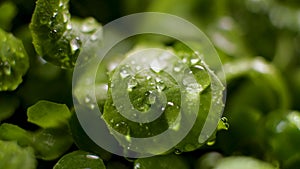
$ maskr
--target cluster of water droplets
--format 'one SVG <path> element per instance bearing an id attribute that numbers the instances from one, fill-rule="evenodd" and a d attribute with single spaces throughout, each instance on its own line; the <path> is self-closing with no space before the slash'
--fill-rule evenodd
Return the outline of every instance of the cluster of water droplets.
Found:
<path id="1" fill-rule="evenodd" d="M 12 66 L 15 65 L 15 61 L 12 61 L 11 65 L 8 61 L 0 61 L 0 76 L 4 75 L 9 76 L 11 75 L 12 70 Z"/>
<path id="2" fill-rule="evenodd" d="M 85 104 L 91 109 L 94 109 L 96 107 L 96 103 L 93 102 L 90 96 L 86 96 L 84 99 Z"/>

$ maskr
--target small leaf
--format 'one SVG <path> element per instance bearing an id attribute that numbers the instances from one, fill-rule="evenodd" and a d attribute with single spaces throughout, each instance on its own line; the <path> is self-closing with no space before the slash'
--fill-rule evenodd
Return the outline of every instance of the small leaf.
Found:
<path id="1" fill-rule="evenodd" d="M 101 158 L 96 155 L 83 151 L 74 151 L 74 152 L 67 154 L 60 159 L 56 164 L 54 167 L 54 169 L 80 169 L 84 168 L 95 169 L 104 169 L 106 168 Z"/>
<path id="2" fill-rule="evenodd" d="M 39 101 L 34 105 L 28 108 L 27 113 L 28 118 L 28 122 L 34 123 L 35 124 L 43 128 L 50 128 L 57 127 L 68 124 L 68 121 L 71 116 L 71 113 L 66 105 L 62 104 L 55 103 L 47 101 Z"/>
<path id="3" fill-rule="evenodd" d="M 11 34 L 7 33 L 0 28 L 0 80 L 1 78 L 0 85 L 0 91 L 8 91 L 15 90 L 22 81 L 22 77 L 26 72 L 29 67 L 29 59 L 23 45 L 22 41 L 16 38 Z"/>
<path id="4" fill-rule="evenodd" d="M 38 0 L 36 3 L 36 7 L 34 12 L 30 26 L 33 38 L 33 43 L 36 50 L 38 54 L 48 61 L 63 68 L 70 68 L 74 67 L 76 60 L 82 46 L 87 39 L 101 27 L 99 23 L 93 18 L 88 18 L 83 20 L 79 19 L 75 19 L 71 21 L 70 16 L 68 9 L 69 0 Z"/>
<path id="5" fill-rule="evenodd" d="M 212 168 L 215 169 L 242 169 L 240 168 L 247 169 L 275 169 L 277 168 L 268 163 L 251 157 L 241 156 L 231 156 L 233 157 L 228 157 L 221 159 L 217 161 L 215 167 Z"/>
<path id="6" fill-rule="evenodd" d="M 34 142 L 32 143 L 32 147 L 34 148 L 36 153 L 36 157 L 45 160 L 52 160 L 56 159 L 65 153 L 71 146 L 73 142 L 73 140 L 69 132 L 64 130 L 65 129 L 43 129 L 39 131 L 37 131 L 34 135 Z"/>
<path id="7" fill-rule="evenodd" d="M 17 141 L 17 143 L 21 146 L 27 146 L 31 144 L 32 142 L 32 133 L 29 132 L 21 128 L 16 125 L 5 123 L 0 126 L 0 139 L 4 140 L 13 141 Z"/>
<path id="8" fill-rule="evenodd" d="M 1 141 L 0 139 L 0 168 L 3 169 L 21 169 L 19 168 L 26 169 L 35 169 L 36 167 L 37 162 L 36 162 L 32 148 L 28 147 L 24 148 L 20 147 L 17 143 L 13 142 Z"/>
<path id="9" fill-rule="evenodd" d="M 189 168 L 187 164 L 181 156 L 170 154 L 171 155 L 159 156 L 153 156 L 153 157 L 137 159 L 134 163 L 134 168 L 137 169 L 177 169 L 187 169 Z"/>
<path id="10" fill-rule="evenodd" d="M 49 129 L 42 129 L 35 132 L 30 132 L 23 129 L 15 125 L 5 123 L 0 126 L 0 139 L 10 141 L 16 141 L 19 145 L 24 147 L 31 146 L 34 150 L 36 157 L 37 158 L 45 160 L 51 160 L 55 159 L 59 157 L 63 154 L 72 146 L 73 140 L 70 134 L 66 129 L 59 128 L 53 129 L 55 128 Z"/>

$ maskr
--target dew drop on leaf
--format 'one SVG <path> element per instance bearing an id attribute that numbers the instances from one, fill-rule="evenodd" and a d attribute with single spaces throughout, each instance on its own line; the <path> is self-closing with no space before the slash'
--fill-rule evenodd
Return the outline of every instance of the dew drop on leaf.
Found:
<path id="1" fill-rule="evenodd" d="M 135 78 L 131 78 L 128 82 L 128 91 L 132 91 L 132 89 L 138 85 L 138 83 L 136 79 Z"/>
<path id="2" fill-rule="evenodd" d="M 90 41 L 95 41 L 99 38 L 98 37 L 96 34 L 92 34 L 94 35 L 91 35 L 90 39 L 92 40 Z"/>
<path id="3" fill-rule="evenodd" d="M 123 79 L 129 76 L 130 74 L 126 71 L 128 70 L 122 70 L 120 73 L 121 78 L 123 78 Z"/>
<path id="4" fill-rule="evenodd" d="M 174 104 L 175 103 L 171 102 L 166 103 L 170 106 L 174 106 Z"/>
<path id="5" fill-rule="evenodd" d="M 210 140 L 212 141 L 208 141 L 206 144 L 209 146 L 211 146 L 215 144 L 215 140 Z"/>
<path id="6" fill-rule="evenodd" d="M 140 163 L 135 163 L 134 168 L 135 169 L 140 169 Z"/>
<path id="7" fill-rule="evenodd" d="M 173 71 L 174 69 L 174 72 L 180 72 L 181 70 L 181 68 L 179 67 L 174 67 Z"/>
<path id="8" fill-rule="evenodd" d="M 204 70 L 204 67 L 200 65 L 194 65 L 194 68 L 196 68 L 200 70 Z"/>
<path id="9" fill-rule="evenodd" d="M 99 159 L 99 157 L 95 155 L 89 155 L 91 154 L 85 156 L 88 158 L 91 159 Z"/>
<path id="10" fill-rule="evenodd" d="M 69 22 L 66 26 L 67 31 L 68 30 L 71 30 L 72 28 L 72 24 L 70 23 Z"/>
<path id="11" fill-rule="evenodd" d="M 156 96 L 154 94 L 150 94 L 148 98 L 149 104 L 154 104 L 156 100 Z"/>
<path id="12" fill-rule="evenodd" d="M 164 83 L 159 83 L 156 85 L 156 89 L 157 88 L 159 92 L 162 92 L 165 88 L 166 87 Z"/>
<path id="13" fill-rule="evenodd" d="M 71 40 L 70 42 L 71 52 L 73 55 L 78 49 L 79 51 L 80 45 L 79 41 L 80 41 L 79 37 L 75 37 L 77 38 Z"/>
<path id="14" fill-rule="evenodd" d="M 174 153 L 178 155 L 182 153 L 183 152 L 179 149 L 175 149 Z"/>
<path id="15" fill-rule="evenodd" d="M 191 64 L 194 65 L 200 61 L 200 59 L 198 58 L 194 58 L 192 59 L 191 60 Z"/>

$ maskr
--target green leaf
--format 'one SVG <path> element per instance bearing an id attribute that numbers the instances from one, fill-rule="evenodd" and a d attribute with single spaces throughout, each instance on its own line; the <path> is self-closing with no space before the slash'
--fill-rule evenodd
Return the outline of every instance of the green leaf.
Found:
<path id="1" fill-rule="evenodd" d="M 187 164 L 182 157 L 178 155 L 171 154 L 169 155 L 159 156 L 155 156 L 147 158 L 143 158 L 135 160 L 134 164 L 134 168 L 141 169 L 181 169 L 187 169 L 189 168 Z"/>
<path id="2" fill-rule="evenodd" d="M 17 126 L 12 124 L 7 124 L 5 123 L 0 126 L 0 139 L 10 141 L 16 141 L 19 145 L 24 147 L 31 146 L 34 150 L 36 157 L 40 159 L 47 160 L 51 160 L 55 159 L 59 157 L 63 154 L 72 146 L 73 140 L 69 132 L 65 129 L 60 128 L 42 129 L 35 132 L 30 132 L 23 129 Z"/>
<path id="3" fill-rule="evenodd" d="M 29 59 L 23 45 L 22 41 L 16 38 L 11 34 L 7 33 L 0 28 L 0 80 L 1 78 L 0 85 L 0 91 L 8 91 L 15 90 L 22 81 L 22 77 L 26 72 L 29 67 Z"/>
<path id="4" fill-rule="evenodd" d="M 13 142 L 1 141 L 0 139 L 0 168 L 11 169 L 21 169 L 19 168 L 26 169 L 35 169 L 36 167 L 37 162 L 34 157 L 34 154 L 32 148 L 28 147 L 24 148 L 20 147 L 17 143 Z"/>
<path id="5" fill-rule="evenodd" d="M 0 139 L 4 140 L 13 141 L 17 141 L 17 143 L 21 146 L 27 146 L 31 144 L 33 140 L 32 139 L 32 133 L 25 130 L 21 128 L 16 125 L 5 123 L 3 123 L 0 127 Z"/>
<path id="6" fill-rule="evenodd" d="M 237 78 L 244 77 L 249 77 L 255 82 L 260 81 L 264 81 L 265 83 L 263 84 L 268 84 L 269 88 L 276 92 L 277 96 L 272 98 L 278 98 L 279 100 L 277 104 L 280 109 L 285 109 L 289 107 L 290 102 L 287 88 L 282 76 L 281 75 L 276 67 L 266 61 L 262 58 L 258 57 L 259 58 L 247 59 L 241 59 L 231 62 L 227 63 L 223 66 L 226 76 L 226 80 L 230 82 L 229 83 L 233 80 Z"/>
<path id="7" fill-rule="evenodd" d="M 144 57 L 150 65 L 150 69 L 143 69 L 132 76 L 129 72 L 134 72 L 137 66 L 130 63 L 125 60 L 111 73 L 111 80 L 109 85 L 108 96 L 104 108 L 103 118 L 109 127 L 112 133 L 123 146 L 130 144 L 130 139 L 125 140 L 119 137 L 119 133 L 125 136 L 139 138 L 145 138 L 157 135 L 165 131 L 171 126 L 172 130 L 177 131 L 184 126 L 179 121 L 175 121 L 180 112 L 181 102 L 185 105 L 190 105 L 188 112 L 192 112 L 191 107 L 199 106 L 198 112 L 198 116 L 194 125 L 188 134 L 179 144 L 174 147 L 171 151 L 176 149 L 181 152 L 193 151 L 203 145 L 207 138 L 200 143 L 198 139 L 210 109 L 211 102 L 218 102 L 220 107 L 223 107 L 222 101 L 218 101 L 218 98 L 212 101 L 212 94 L 210 86 L 211 80 L 209 75 L 199 56 L 186 47 L 180 46 L 176 46 L 175 52 L 179 59 L 178 61 L 173 58 L 163 59 L 163 54 L 157 58 Z M 165 62 L 169 69 L 179 74 L 186 71 L 190 73 L 196 79 L 195 84 L 183 75 L 182 84 L 193 84 L 199 87 L 199 95 L 196 94 L 196 89 L 191 96 L 189 94 L 182 96 L 180 85 L 176 81 L 169 73 L 161 70 L 152 69 L 151 64 L 154 62 Z M 138 123 L 125 118 L 124 116 L 120 115 L 119 110 L 128 113 L 129 116 L 134 114 L 135 109 L 141 112 L 147 112 L 150 108 L 154 110 L 160 111 L 162 102 L 167 103 L 163 113 L 156 119 L 150 122 L 144 123 Z M 152 153 L 159 150 L 160 146 L 148 148 L 144 145 L 145 152 Z M 116 90 L 112 95 L 112 90 L 117 85 L 121 86 Z M 185 86 L 182 90 L 188 93 L 189 87 Z M 126 100 L 126 91 L 130 101 Z M 222 85 L 218 84 L 220 89 L 224 89 Z M 114 102 L 122 103 L 119 106 Z M 139 65 L 139 59 L 135 62 Z M 222 99 L 222 93 L 218 96 Z M 118 97 L 113 98 L 113 94 Z M 174 138 L 169 136 L 171 140 Z M 138 50 L 144 50 L 143 48 Z M 140 51 L 134 51 L 137 53 Z M 199 100 L 201 100 L 200 105 Z"/>
<path id="8" fill-rule="evenodd" d="M 100 156 L 101 158 L 105 160 L 109 160 L 111 158 L 111 154 L 97 145 L 96 143 L 92 141 L 88 135 L 86 134 L 84 130 L 81 126 L 79 122 L 75 113 L 74 113 L 71 118 L 70 121 L 70 128 L 73 139 L 77 147 L 82 150 L 94 153 Z"/>
<path id="9" fill-rule="evenodd" d="M 215 167 L 212 168 L 215 169 L 242 169 L 240 168 L 247 169 L 277 169 L 276 167 L 268 163 L 251 157 L 241 156 L 231 156 L 233 157 L 228 157 L 221 159 L 217 161 Z"/>
<path id="10" fill-rule="evenodd" d="M 56 164 L 54 167 L 54 169 L 80 169 L 84 168 L 95 169 L 104 169 L 106 168 L 102 160 L 99 156 L 83 151 L 74 151 L 74 152 L 67 154 L 60 159 Z"/>
<path id="11" fill-rule="evenodd" d="M 16 97 L 11 95 L 1 94 L 0 95 L 0 123 L 3 119 L 4 120 L 10 117 L 15 112 L 19 105 L 19 99 Z"/>
<path id="12" fill-rule="evenodd" d="M 211 169 L 217 164 L 215 163 L 219 161 L 219 160 L 223 158 L 221 154 L 216 152 L 211 152 L 207 153 L 201 156 L 197 161 L 195 167 L 195 169 Z"/>
<path id="13" fill-rule="evenodd" d="M 266 139 L 269 146 L 268 153 L 270 155 L 275 159 L 279 160 L 283 168 L 295 169 L 299 167 L 299 163 L 300 157 L 299 153 L 300 147 L 299 143 L 300 137 L 300 112 L 294 111 L 288 111 L 290 112 L 282 111 L 275 111 L 268 114 L 266 118 L 265 126 L 267 130 L 267 135 Z"/>
<path id="14" fill-rule="evenodd" d="M 2 2 L 0 6 L 0 28 L 3 28 L 5 30 L 10 30 L 12 23 L 13 18 L 16 16 L 17 12 L 17 8 L 14 3 L 13 3 L 9 1 L 4 1 L 6 2 Z"/>
<path id="15" fill-rule="evenodd" d="M 82 46 L 87 39 L 102 26 L 92 18 L 88 18 L 84 20 L 76 19 L 71 21 L 70 16 L 68 9 L 69 0 L 37 0 L 36 5 L 30 26 L 33 38 L 33 43 L 36 50 L 39 55 L 40 55 L 46 60 L 56 65 L 60 66 L 64 68 L 70 68 L 74 67 L 76 60 Z"/>
<path id="16" fill-rule="evenodd" d="M 53 129 L 48 128 L 50 129 L 43 129 L 38 131 L 34 133 L 33 137 L 34 141 L 33 141 L 31 146 L 35 149 L 36 155 L 36 157 L 45 160 L 52 160 L 56 159 L 65 153 L 71 146 L 73 142 L 73 140 L 69 132 L 64 130 L 65 129 L 57 129 L 51 128 Z"/>
<path id="17" fill-rule="evenodd" d="M 71 116 L 71 113 L 68 108 L 65 104 L 60 104 L 52 102 L 46 101 L 39 101 L 34 105 L 28 108 L 27 113 L 28 118 L 28 122 L 34 123 L 35 124 L 43 128 L 50 128 L 62 126 L 68 124 L 68 121 Z"/>

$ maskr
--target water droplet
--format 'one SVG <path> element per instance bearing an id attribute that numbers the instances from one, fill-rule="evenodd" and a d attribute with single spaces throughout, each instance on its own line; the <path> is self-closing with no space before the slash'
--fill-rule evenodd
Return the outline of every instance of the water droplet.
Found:
<path id="1" fill-rule="evenodd" d="M 221 120 L 222 122 L 227 123 L 228 121 L 229 120 L 225 117 L 222 117 Z"/>
<path id="2" fill-rule="evenodd" d="M 63 22 L 66 23 L 67 23 L 69 19 L 69 15 L 65 13 L 63 13 Z"/>
<path id="3" fill-rule="evenodd" d="M 70 23 L 69 22 L 66 26 L 67 31 L 68 30 L 71 30 L 72 28 L 72 24 Z"/>
<path id="4" fill-rule="evenodd" d="M 110 123 L 114 123 L 114 119 L 112 119 L 111 118 Z"/>
<path id="5" fill-rule="evenodd" d="M 174 106 L 174 104 L 175 103 L 171 102 L 166 103 L 171 106 Z"/>
<path id="6" fill-rule="evenodd" d="M 157 73 L 158 73 L 163 70 L 163 66 L 161 64 L 158 60 L 153 60 L 150 64 L 150 66 L 151 70 Z"/>
<path id="7" fill-rule="evenodd" d="M 146 79 L 147 80 L 149 81 L 152 77 L 151 76 L 147 76 Z"/>
<path id="8" fill-rule="evenodd" d="M 90 104 L 90 108 L 93 109 L 95 108 L 95 104 Z"/>
<path id="9" fill-rule="evenodd" d="M 73 54 L 75 54 L 76 51 L 79 50 L 80 46 L 80 41 L 78 37 L 76 37 L 76 38 L 71 40 L 70 42 L 71 52 Z"/>
<path id="10" fill-rule="evenodd" d="M 83 23 L 83 25 L 81 27 L 81 31 L 85 33 L 91 32 L 95 30 L 96 29 L 95 25 L 94 21 L 95 23 L 94 19 L 90 19 L 92 18 L 89 19 Z"/>
<path id="11" fill-rule="evenodd" d="M 96 34 L 92 34 L 94 35 L 91 35 L 90 39 L 92 40 L 90 41 L 95 41 L 99 38 L 98 37 Z"/>
<path id="12" fill-rule="evenodd" d="M 11 67 L 8 62 L 4 62 L 3 68 L 4 74 L 9 75 L 11 74 Z"/>
<path id="13" fill-rule="evenodd" d="M 183 152 L 179 149 L 175 149 L 174 153 L 178 155 L 182 153 Z"/>
<path id="14" fill-rule="evenodd" d="M 55 29 L 53 30 L 51 30 L 49 36 L 51 38 L 56 38 L 57 36 L 57 30 Z"/>
<path id="15" fill-rule="evenodd" d="M 166 87 L 164 83 L 160 83 L 156 85 L 156 89 L 157 88 L 159 92 L 162 92 L 165 88 Z"/>
<path id="16" fill-rule="evenodd" d="M 155 81 L 158 83 L 162 82 L 162 81 L 158 76 L 157 78 L 156 76 Z"/>
<path id="17" fill-rule="evenodd" d="M 130 74 L 126 71 L 128 70 L 122 70 L 120 73 L 121 78 L 123 78 L 123 79 L 129 76 Z"/>
<path id="18" fill-rule="evenodd" d="M 54 18 L 57 16 L 58 12 L 54 12 L 52 16 Z"/>
<path id="19" fill-rule="evenodd" d="M 132 91 L 132 89 L 138 85 L 138 83 L 136 79 L 135 78 L 131 78 L 128 82 L 128 91 Z"/>
<path id="20" fill-rule="evenodd" d="M 151 70 L 157 73 L 158 73 L 163 69 L 156 67 L 151 67 Z"/>
<path id="21" fill-rule="evenodd" d="M 204 70 L 204 67 L 200 65 L 195 65 L 194 68 L 196 68 L 200 70 Z"/>
<path id="22" fill-rule="evenodd" d="M 174 72 L 180 72 L 181 70 L 181 68 L 179 67 L 174 67 L 173 71 L 174 69 Z"/>
<path id="23" fill-rule="evenodd" d="M 211 146 L 215 144 L 215 140 L 210 140 L 212 141 L 208 141 L 206 144 L 209 146 Z"/>
<path id="24" fill-rule="evenodd" d="M 134 168 L 135 169 L 140 169 L 140 163 L 135 163 Z"/>
<path id="25" fill-rule="evenodd" d="M 64 5 L 62 1 L 59 2 L 59 7 L 62 7 Z"/>
<path id="26" fill-rule="evenodd" d="M 174 66 L 173 71 L 175 72 L 179 72 L 184 70 L 184 66 L 185 66 L 183 62 L 181 61 L 179 61 L 175 63 Z"/>
<path id="27" fill-rule="evenodd" d="M 141 66 L 136 66 L 136 70 L 138 71 L 141 70 Z"/>
<path id="28" fill-rule="evenodd" d="M 92 159 L 99 159 L 99 157 L 95 155 L 86 155 L 87 158 Z"/>
<path id="29" fill-rule="evenodd" d="M 90 97 L 86 96 L 88 97 L 85 97 L 85 103 L 89 103 L 91 101 Z"/>
<path id="30" fill-rule="evenodd" d="M 129 134 L 128 133 L 125 137 L 125 139 L 129 142 L 131 142 L 131 138 Z M 130 149 L 129 145 L 127 148 Z"/>
<path id="31" fill-rule="evenodd" d="M 150 94 L 148 98 L 149 105 L 150 104 L 154 104 L 156 100 L 156 96 L 154 94 Z"/>
<path id="32" fill-rule="evenodd" d="M 192 59 L 191 60 L 191 64 L 194 65 L 200 61 L 200 59 L 198 58 L 194 58 Z"/>
<path id="33" fill-rule="evenodd" d="M 219 122 L 218 125 L 218 130 L 223 130 L 221 129 L 228 130 L 229 126 L 228 119 L 226 117 L 222 117 Z"/>

